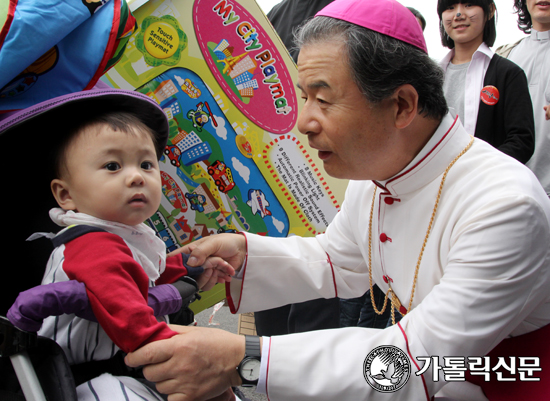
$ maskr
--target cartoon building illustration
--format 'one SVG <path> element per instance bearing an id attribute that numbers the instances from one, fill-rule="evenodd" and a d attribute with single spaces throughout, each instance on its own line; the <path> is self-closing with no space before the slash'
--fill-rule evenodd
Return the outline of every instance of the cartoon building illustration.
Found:
<path id="1" fill-rule="evenodd" d="M 184 245 L 190 242 L 193 238 L 192 234 L 192 230 L 185 218 L 181 218 L 173 221 L 170 225 L 170 227 L 177 241 L 180 245 Z"/>
<path id="2" fill-rule="evenodd" d="M 221 227 L 225 227 L 228 223 L 228 219 L 227 219 L 231 214 L 231 212 L 228 212 L 220 211 L 220 213 L 216 218 L 216 220 L 220 226 Z"/>
<path id="3" fill-rule="evenodd" d="M 245 88 L 249 88 L 258 89 L 259 86 L 257 80 L 255 79 L 249 79 L 245 81 L 236 85 L 238 90 L 244 89 Z M 234 81 L 236 84 L 237 80 L 237 79 L 235 79 Z M 238 78 L 245 74 L 241 74 L 241 76 L 237 77 Z"/>
<path id="4" fill-rule="evenodd" d="M 239 207 L 236 202 L 238 201 L 238 198 L 235 196 L 229 198 L 229 201 L 233 210 L 238 210 Z"/>
<path id="5" fill-rule="evenodd" d="M 232 70 L 229 74 L 231 78 L 234 78 L 243 73 L 247 71 L 253 74 L 257 66 L 257 63 L 248 55 L 246 55 L 246 56 L 236 63 Z"/>
<path id="6" fill-rule="evenodd" d="M 244 53 L 242 54 L 234 57 L 232 56 L 228 56 L 224 58 L 217 61 L 218 63 L 222 63 L 224 66 L 222 73 L 225 74 L 230 73 L 240 60 L 248 54 Z M 238 75 L 240 74 L 235 74 Z"/>
<path id="7" fill-rule="evenodd" d="M 159 17 L 161 17 L 165 15 L 170 15 L 179 20 L 180 14 L 178 11 L 178 8 L 174 6 L 173 2 L 170 0 L 165 0 L 161 2 L 160 2 L 158 7 L 151 13 L 151 15 Z"/>
<path id="8" fill-rule="evenodd" d="M 181 112 L 180 105 L 177 99 L 175 98 L 169 98 L 169 99 L 165 101 L 160 105 L 163 109 L 164 112 L 169 120 L 173 119 L 174 117 L 175 116 Z"/>
<path id="9" fill-rule="evenodd" d="M 160 83 L 160 84 L 154 92 L 156 99 L 159 104 L 163 102 L 167 99 L 176 94 L 179 90 L 172 80 L 167 80 Z"/>
<path id="10" fill-rule="evenodd" d="M 242 85 L 252 80 L 253 74 L 248 71 L 246 71 L 241 74 L 237 76 L 233 79 L 233 81 L 237 86 Z"/>
<path id="11" fill-rule="evenodd" d="M 179 134 L 174 137 L 171 141 L 172 145 L 168 145 L 165 150 L 165 154 L 170 158 L 172 164 L 179 168 L 182 163 L 187 166 L 208 159 L 212 152 L 212 150 L 209 144 L 202 141 L 195 132 L 188 133 L 185 131 L 180 129 Z"/>
<path id="12" fill-rule="evenodd" d="M 215 234 L 215 232 L 211 231 L 209 231 L 207 226 L 204 224 L 198 224 L 194 226 L 192 230 L 193 238 L 196 239 L 209 236 Z"/>
<path id="13" fill-rule="evenodd" d="M 234 47 L 230 46 L 228 47 L 227 48 L 223 50 L 223 54 L 227 57 L 231 57 L 233 53 L 234 49 Z"/>
<path id="14" fill-rule="evenodd" d="M 254 89 L 251 87 L 247 87 L 249 88 L 244 88 L 240 90 L 239 91 L 239 95 L 240 93 L 241 97 L 253 97 L 254 95 Z"/>
<path id="15" fill-rule="evenodd" d="M 219 44 L 215 47 L 213 51 L 216 56 L 221 60 L 221 59 L 225 59 L 226 57 L 231 55 L 232 54 L 227 55 L 224 51 L 225 50 L 229 47 L 229 43 L 226 39 L 222 39 Z"/>
<path id="16" fill-rule="evenodd" d="M 171 141 L 176 146 L 183 152 L 203 142 L 198 136 L 195 132 L 188 133 L 184 130 L 180 130 L 179 134 Z"/>
<path id="17" fill-rule="evenodd" d="M 212 150 L 209 144 L 205 142 L 201 142 L 201 143 L 189 149 L 183 153 L 180 160 L 184 165 L 188 166 L 195 163 L 208 159 L 212 153 Z"/>

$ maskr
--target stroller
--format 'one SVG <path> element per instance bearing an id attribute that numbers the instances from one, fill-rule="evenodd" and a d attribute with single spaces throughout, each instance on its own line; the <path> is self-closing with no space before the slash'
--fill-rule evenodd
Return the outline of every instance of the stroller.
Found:
<path id="1" fill-rule="evenodd" d="M 17 136 L 0 134 L 0 152 L 15 169 L 2 177 L 6 187 L 1 201 L 6 232 L 3 249 L 19 259 L 9 268 L 5 267 L 0 305 L 0 399 L 7 401 L 16 400 L 76 400 L 75 378 L 62 350 L 55 342 L 30 332 L 19 330 L 10 323 L 6 316 L 19 293 L 40 284 L 52 246 L 50 241 L 42 240 L 27 242 L 27 238 L 36 231 L 56 232 L 60 229 L 48 218 L 48 211 L 57 205 L 49 191 L 49 177 L 44 161 L 50 157 L 50 138 L 56 135 L 56 127 L 35 126 L 27 133 Z M 4 24 L 1 28 L 0 45 L 0 132 L 9 114 L 57 96 L 94 88 L 102 74 L 119 60 L 131 35 L 138 26 L 125 0 L 83 2 L 79 0 L 21 0 L 17 1 L 9 0 L 0 10 Z M 187 282 L 179 295 L 179 304 L 187 305 L 180 309 L 181 325 L 193 320 L 192 311 L 186 306 L 195 298 L 196 286 Z M 38 314 L 32 316 L 39 321 L 47 316 L 36 305 L 29 308 Z M 39 296 L 53 296 L 61 294 L 53 288 L 50 294 L 43 293 Z M 75 303 L 59 302 L 57 306 L 76 307 Z M 63 309 L 47 313 L 64 313 Z"/>
<path id="2" fill-rule="evenodd" d="M 9 250 L 22 259 L 5 268 L 0 305 L 0 400 L 49 400 L 62 401 L 77 400 L 75 387 L 84 378 L 68 362 L 63 350 L 53 341 L 36 335 L 35 328 L 24 331 L 17 328 L 5 317 L 20 292 L 30 290 L 35 303 L 25 309 L 32 312 L 30 324 L 40 326 L 40 321 L 51 314 L 75 313 L 93 319 L 86 299 L 78 296 L 86 293 L 84 287 L 69 283 L 66 288 L 39 286 L 52 248 L 51 242 L 46 240 L 26 241 L 35 231 L 56 232 L 60 229 L 48 218 L 48 210 L 57 206 L 49 187 L 50 178 L 44 162 L 50 157 L 50 139 L 55 136 L 57 127 L 36 125 L 22 135 L 4 135 L 6 116 L 13 112 L 55 97 L 103 86 L 99 78 L 120 59 L 129 40 L 137 25 L 126 0 L 96 0 L 92 1 L 70 0 L 6 0 L 6 7 L 0 7 L 3 24 L 0 36 L 0 151 L 14 169 L 2 179 L 6 186 L 1 202 L 6 230 L 4 250 Z M 194 321 L 193 311 L 187 306 L 200 297 L 193 281 L 178 281 L 175 286 L 169 285 L 155 287 L 149 291 L 149 303 L 157 316 L 169 314 L 171 323 L 188 324 Z M 55 300 L 56 309 L 43 310 L 43 302 L 35 302 L 41 297 Z M 212 294 L 206 294 L 200 306 L 194 305 L 195 312 L 208 307 Z M 73 117 L 77 119 L 87 111 L 79 110 Z M 125 365 L 121 362 L 122 375 L 127 373 Z"/>
<path id="3" fill-rule="evenodd" d="M 69 367 L 64 351 L 52 340 L 38 336 L 32 331 L 37 331 L 43 319 L 51 315 L 57 316 L 66 313 L 72 313 L 89 320 L 94 320 L 83 284 L 72 281 L 40 285 L 46 263 L 53 248 L 50 241 L 42 240 L 27 242 L 27 238 L 37 231 L 58 232 L 59 228 L 48 217 L 48 211 L 56 205 L 49 188 L 50 174 L 49 150 L 52 146 L 51 130 L 35 118 L 24 125 L 27 138 L 33 138 L 27 145 L 19 130 L 9 129 L 33 114 L 27 109 L 0 122 L 0 152 L 11 165 L 17 166 L 13 174 L 6 174 L 4 181 L 8 188 L 21 189 L 14 198 L 3 195 L 1 200 L 9 233 L 5 247 L 24 259 L 5 276 L 0 308 L 0 400 L 76 400 L 76 386 L 106 371 L 113 374 L 122 376 L 138 374 L 125 366 L 120 354 L 106 365 L 100 361 L 89 362 L 83 370 L 81 365 Z M 167 284 L 152 288 L 149 293 L 149 304 L 158 316 L 169 314 L 171 322 L 185 325 L 193 322 L 193 314 L 187 306 L 198 297 L 198 288 L 194 280 L 185 278 L 173 284 Z M 97 92 L 89 91 L 70 94 L 70 98 L 75 98 L 70 107 L 54 108 L 54 112 L 48 111 L 52 121 L 59 121 L 62 115 L 68 112 L 67 123 L 79 118 L 79 113 L 85 112 L 81 105 L 84 98 L 87 105 L 97 108 L 101 101 L 102 107 L 134 110 L 155 119 L 165 118 L 161 110 L 155 115 L 148 109 L 137 110 L 135 100 L 125 104 L 125 99 L 141 98 L 141 102 L 148 103 L 151 99 L 131 91 L 132 96 L 121 96 L 119 90 Z M 33 118 L 44 113 L 43 102 L 35 108 Z M 13 326 L 7 316 L 29 331 L 23 331 Z M 16 308 L 9 310 L 17 297 Z M 58 104 L 59 100 L 55 99 L 48 104 Z M 19 292 L 30 289 L 17 298 Z"/>

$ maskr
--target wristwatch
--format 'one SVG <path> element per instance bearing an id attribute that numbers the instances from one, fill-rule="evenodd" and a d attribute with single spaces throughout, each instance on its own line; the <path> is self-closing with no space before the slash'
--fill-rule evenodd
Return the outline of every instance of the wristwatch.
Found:
<path id="1" fill-rule="evenodd" d="M 242 380 L 242 387 L 252 387 L 257 385 L 260 375 L 261 358 L 260 339 L 258 336 L 253 336 L 245 335 L 245 356 L 238 366 L 237 370 Z"/>

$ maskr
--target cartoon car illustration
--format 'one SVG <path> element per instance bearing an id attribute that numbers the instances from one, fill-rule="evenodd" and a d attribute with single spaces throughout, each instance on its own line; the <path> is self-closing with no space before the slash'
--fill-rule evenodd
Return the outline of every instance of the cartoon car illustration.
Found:
<path id="1" fill-rule="evenodd" d="M 260 213 L 261 217 L 270 216 L 271 212 L 266 207 L 269 206 L 269 202 L 266 200 L 265 195 L 261 190 L 250 189 L 248 192 L 248 196 L 249 200 L 247 201 L 247 205 L 250 206 L 254 215 Z"/>
<path id="2" fill-rule="evenodd" d="M 235 187 L 235 184 L 232 177 L 231 169 L 222 162 L 218 160 L 208 167 L 208 171 L 209 175 L 213 178 L 216 185 L 221 192 L 226 193 Z"/>
<path id="3" fill-rule="evenodd" d="M 187 211 L 188 208 L 186 200 L 184 196 L 184 192 L 170 175 L 164 171 L 159 172 L 161 175 L 162 191 L 164 195 L 175 209 L 179 209 L 183 212 Z"/>
<path id="4" fill-rule="evenodd" d="M 175 145 L 170 145 L 172 146 L 166 146 L 165 151 L 164 149 L 164 154 L 167 155 L 170 160 L 170 163 L 176 167 L 180 167 L 180 162 L 181 152 L 179 148 Z"/>
<path id="5" fill-rule="evenodd" d="M 202 206 L 206 203 L 206 199 L 204 195 L 193 193 L 186 193 L 185 196 L 189 201 L 190 207 L 193 210 L 200 212 L 204 212 L 204 206 Z"/>

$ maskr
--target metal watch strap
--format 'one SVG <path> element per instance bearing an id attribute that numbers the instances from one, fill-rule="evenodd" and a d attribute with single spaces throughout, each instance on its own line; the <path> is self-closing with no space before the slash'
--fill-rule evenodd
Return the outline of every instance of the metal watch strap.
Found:
<path id="1" fill-rule="evenodd" d="M 245 335 L 245 357 L 261 357 L 260 338 L 256 336 Z"/>
<path id="2" fill-rule="evenodd" d="M 251 387 L 257 385 L 258 380 L 249 380 L 242 375 L 241 371 L 241 367 L 248 361 L 255 359 L 259 361 L 261 360 L 261 356 L 260 339 L 258 336 L 253 336 L 245 335 L 245 353 L 244 357 L 237 368 L 237 372 L 241 378 L 243 387 Z"/>

